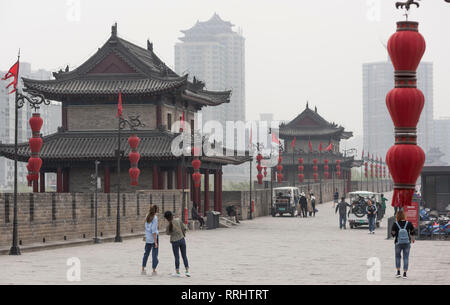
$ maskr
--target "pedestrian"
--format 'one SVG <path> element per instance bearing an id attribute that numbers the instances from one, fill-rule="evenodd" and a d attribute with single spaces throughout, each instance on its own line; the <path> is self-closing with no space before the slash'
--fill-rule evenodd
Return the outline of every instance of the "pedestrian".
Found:
<path id="1" fill-rule="evenodd" d="M 240 223 L 238 217 L 237 210 L 236 212 L 236 207 L 233 205 L 231 205 L 226 208 L 226 209 L 228 216 L 229 217 L 237 223 Z"/>
<path id="2" fill-rule="evenodd" d="M 307 200 L 306 196 L 304 192 L 302 192 L 300 200 L 300 206 L 302 214 L 302 217 L 307 217 Z"/>
<path id="3" fill-rule="evenodd" d="M 389 200 L 383 195 L 385 194 L 381 194 L 381 203 L 382 213 L 382 217 L 384 217 L 387 205 L 386 206 L 386 202 Z"/>
<path id="4" fill-rule="evenodd" d="M 316 199 L 313 193 L 311 193 L 310 196 L 310 200 L 308 202 L 308 209 L 309 215 L 310 217 L 314 215 L 315 218 L 315 211 Z"/>
<path id="5" fill-rule="evenodd" d="M 180 251 L 185 269 L 185 276 L 190 277 L 188 260 L 186 252 L 186 243 L 185 238 L 186 232 L 186 228 L 184 224 L 181 220 L 177 218 L 175 219 L 171 211 L 166 211 L 164 216 L 168 223 L 166 230 L 166 234 L 170 235 L 170 240 L 175 260 L 175 267 L 176 273 L 172 276 L 181 277 L 180 268 Z"/>
<path id="6" fill-rule="evenodd" d="M 202 216 L 198 213 L 197 208 L 197 204 L 194 203 L 192 209 L 192 219 L 200 222 L 200 229 L 202 229 L 204 225 L 204 220 Z"/>
<path id="7" fill-rule="evenodd" d="M 375 234 L 375 230 L 376 224 L 377 214 L 378 210 L 375 204 L 374 205 L 371 199 L 368 199 L 366 210 L 367 215 L 368 219 L 369 227 L 369 234 Z"/>
<path id="8" fill-rule="evenodd" d="M 340 229 L 346 229 L 347 213 L 347 207 L 351 207 L 351 205 L 345 201 L 345 197 L 342 197 L 340 202 L 337 205 L 335 209 L 335 215 L 339 210 L 339 225 Z"/>
<path id="9" fill-rule="evenodd" d="M 392 226 L 391 233 L 394 238 L 395 236 L 395 261 L 397 272 L 395 277 L 400 278 L 400 274 L 402 254 L 403 252 L 403 278 L 407 280 L 407 273 L 409 266 L 409 256 L 411 247 L 411 243 L 415 243 L 415 228 L 411 223 L 406 220 L 406 216 L 403 210 L 398 210 L 396 217 L 396 222 Z"/>
<path id="10" fill-rule="evenodd" d="M 333 207 L 334 209 L 339 200 L 339 193 L 337 188 L 336 187 L 335 192 L 333 195 Z"/>
<path id="11" fill-rule="evenodd" d="M 148 259 L 151 251 L 152 254 L 152 268 L 153 270 L 152 275 L 155 276 L 157 275 L 156 269 L 158 264 L 159 235 L 158 226 L 158 205 L 152 205 L 146 217 L 145 222 L 145 242 L 146 240 L 144 258 L 143 256 L 142 270 L 141 274 L 146 276 L 146 267 Z"/>

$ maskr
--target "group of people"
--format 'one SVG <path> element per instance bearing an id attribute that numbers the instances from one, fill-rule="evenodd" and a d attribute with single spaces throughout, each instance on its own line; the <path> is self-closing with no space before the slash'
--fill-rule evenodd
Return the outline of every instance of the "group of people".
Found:
<path id="1" fill-rule="evenodd" d="M 415 228 L 411 222 L 407 221 L 405 212 L 400 208 L 395 208 L 395 221 L 391 228 L 391 234 L 394 239 L 395 249 L 395 255 L 396 277 L 398 278 L 402 277 L 407 280 L 407 273 L 409 266 L 409 257 L 411 246 L 411 244 L 415 242 Z M 370 199 L 367 200 L 366 213 L 368 218 L 369 228 L 369 234 L 374 234 L 375 232 L 378 209 L 376 204 Z M 335 201 L 336 208 L 335 213 L 339 212 L 339 223 L 340 229 L 346 229 L 347 213 L 347 208 L 351 208 L 353 206 L 345 201 L 345 197 L 342 197 L 340 202 Z M 381 200 L 381 207 L 383 214 L 386 207 L 387 198 L 382 193 Z M 403 275 L 401 275 L 401 263 L 403 257 Z"/>
<path id="2" fill-rule="evenodd" d="M 190 277 L 185 238 L 187 228 L 180 219 L 174 217 L 173 213 L 170 211 L 166 211 L 163 216 L 168 222 L 166 229 L 166 234 L 170 235 L 170 240 L 175 261 L 175 272 L 172 276 L 180 277 L 182 276 L 180 272 L 180 251 L 182 257 L 185 269 L 185 276 Z M 157 205 L 152 205 L 145 219 L 145 250 L 142 263 L 142 275 L 147 275 L 146 268 L 149 256 L 152 255 L 152 274 L 153 276 L 157 275 L 157 267 L 159 262 L 158 258 L 159 250 L 158 214 L 159 210 Z"/>
<path id="3" fill-rule="evenodd" d="M 311 217 L 315 217 L 316 209 L 316 199 L 313 193 L 311 191 L 308 196 L 303 192 L 300 193 L 299 204 L 299 208 L 298 215 L 305 218 L 309 216 Z"/>

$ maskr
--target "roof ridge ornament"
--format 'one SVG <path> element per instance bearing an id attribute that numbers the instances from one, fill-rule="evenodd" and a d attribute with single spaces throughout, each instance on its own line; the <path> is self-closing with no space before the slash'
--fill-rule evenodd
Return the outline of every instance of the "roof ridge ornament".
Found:
<path id="1" fill-rule="evenodd" d="M 111 30 L 111 34 L 113 37 L 117 37 L 117 22 L 116 22 L 112 25 Z"/>

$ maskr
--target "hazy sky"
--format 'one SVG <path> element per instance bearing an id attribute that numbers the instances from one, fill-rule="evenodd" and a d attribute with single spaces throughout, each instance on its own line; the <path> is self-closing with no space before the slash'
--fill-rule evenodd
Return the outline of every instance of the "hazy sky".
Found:
<path id="1" fill-rule="evenodd" d="M 69 64 L 72 69 L 84 62 L 91 55 L 109 38 L 111 25 L 117 21 L 119 36 L 145 47 L 147 38 L 154 42 L 154 51 L 170 66 L 174 66 L 174 45 L 181 36 L 180 30 L 190 28 L 197 20 L 206 21 L 216 12 L 223 18 L 242 28 L 246 43 L 246 99 L 248 119 L 257 119 L 260 112 L 274 113 L 277 120 L 291 119 L 305 108 L 306 99 L 328 120 L 337 122 L 358 134 L 362 134 L 362 63 L 386 60 L 387 54 L 383 46 L 395 29 L 395 21 L 404 19 L 403 12 L 394 8 L 395 0 L 164 0 L 127 0 L 38 0 L 0 0 L 0 70 L 7 70 L 15 60 L 18 48 L 22 50 L 22 60 L 32 63 L 32 69 L 42 68 L 54 71 Z M 450 116 L 450 5 L 441 0 L 423 0 L 421 10 L 413 9 L 410 19 L 421 21 L 420 30 L 427 42 L 427 51 L 423 59 L 434 62 L 434 117 Z"/>

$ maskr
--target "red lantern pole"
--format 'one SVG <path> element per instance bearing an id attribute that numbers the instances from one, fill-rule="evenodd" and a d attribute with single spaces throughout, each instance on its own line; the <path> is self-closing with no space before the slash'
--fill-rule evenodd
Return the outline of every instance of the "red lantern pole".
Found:
<path id="1" fill-rule="evenodd" d="M 261 153 L 258 153 L 257 158 L 257 170 L 258 172 L 257 176 L 258 184 L 262 184 L 263 180 L 263 176 L 264 177 L 261 172 L 262 172 L 263 168 L 261 164 L 263 157 Z"/>
<path id="2" fill-rule="evenodd" d="M 298 179 L 299 177 L 299 182 L 302 183 L 304 182 L 304 160 L 303 158 L 299 158 L 298 160 L 299 164 L 298 171 L 299 169 Z"/>
<path id="3" fill-rule="evenodd" d="M 131 186 L 137 186 L 138 184 L 138 180 L 140 173 L 140 171 L 138 167 L 138 163 L 140 159 L 140 155 L 137 151 L 138 146 L 140 142 L 140 138 L 135 134 L 134 134 L 128 139 L 128 143 L 131 149 L 131 151 L 128 156 L 130 161 L 131 166 L 129 170 L 129 174 L 131 179 Z"/>
<path id="4" fill-rule="evenodd" d="M 329 178 L 329 164 L 328 166 L 329 161 L 328 159 L 324 159 L 324 176 L 327 181 Z"/>
<path id="5" fill-rule="evenodd" d="M 39 113 L 33 113 L 29 121 L 30 126 L 32 130 L 32 138 L 29 139 L 29 144 L 31 153 L 31 157 L 29 159 L 27 168 L 32 172 L 29 175 L 31 176 L 27 177 L 29 185 L 33 183 L 36 187 L 39 177 L 39 173 L 42 165 L 42 160 L 39 156 L 40 151 L 42 147 L 43 143 L 40 133 L 43 123 L 43 119 L 41 118 Z M 33 190 L 35 193 L 38 189 L 34 186 Z"/>
<path id="6" fill-rule="evenodd" d="M 192 177 L 194 184 L 194 203 L 198 210 L 199 206 L 200 187 L 201 181 L 201 174 L 200 172 L 201 162 L 199 158 L 200 152 L 199 154 L 200 150 L 198 147 L 193 147 L 193 152 L 194 158 L 192 162 L 192 166 L 194 170 Z"/>
<path id="7" fill-rule="evenodd" d="M 279 153 L 277 169 L 277 182 L 282 184 L 283 176 L 282 172 L 283 168 L 282 164 L 281 164 L 283 159 L 281 155 L 281 151 L 280 149 Z"/>
<path id="8" fill-rule="evenodd" d="M 388 51 L 395 70 L 395 88 L 388 93 L 386 99 L 386 104 L 394 124 L 395 128 L 395 145 L 390 148 L 386 156 L 386 162 L 392 175 L 394 182 L 394 193 L 392 203 L 393 207 L 402 207 L 411 205 L 417 179 L 422 169 L 425 159 L 425 155 L 423 151 L 417 144 L 417 126 L 424 104 L 424 95 L 417 87 L 416 71 L 426 48 L 425 40 L 418 30 L 418 22 L 406 21 L 401 21 L 397 23 L 397 32 L 392 35 L 388 43 Z"/>
<path id="9" fill-rule="evenodd" d="M 317 182 L 318 182 L 319 178 L 318 180 L 318 159 L 316 158 L 314 159 L 313 160 L 313 173 L 314 181 Z"/>

